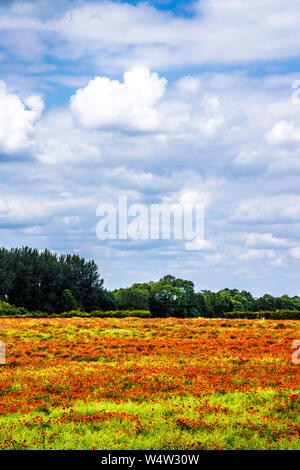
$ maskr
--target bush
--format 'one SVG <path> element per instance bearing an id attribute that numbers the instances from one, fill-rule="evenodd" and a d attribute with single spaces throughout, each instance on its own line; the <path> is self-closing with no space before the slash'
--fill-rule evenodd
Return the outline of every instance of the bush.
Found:
<path id="1" fill-rule="evenodd" d="M 89 318 L 123 318 L 130 317 L 145 318 L 149 318 L 152 316 L 148 310 L 127 310 L 105 311 L 95 310 L 90 313 L 84 312 L 79 309 L 74 309 L 67 312 L 57 313 L 47 313 L 39 311 L 29 312 L 23 307 L 18 308 L 6 302 L 0 302 L 0 317 L 5 318 L 70 318 L 74 317 Z"/>
<path id="2" fill-rule="evenodd" d="M 93 310 L 90 315 L 91 317 L 108 318 L 124 318 L 129 317 L 146 318 L 150 318 L 151 316 L 150 312 L 147 310 L 125 310 L 107 311 L 103 311 Z"/>
<path id="3" fill-rule="evenodd" d="M 4 301 L 0 301 L 0 316 L 9 316 L 13 317 L 19 315 L 24 315 L 28 314 L 28 311 L 23 307 L 16 307 L 13 305 L 9 304 L 9 303 Z"/>
<path id="4" fill-rule="evenodd" d="M 300 320 L 300 310 L 277 310 L 275 311 L 267 311 L 249 312 L 241 311 L 225 312 L 224 314 L 225 318 L 240 319 L 267 319 L 282 320 L 286 319 L 291 320 Z"/>

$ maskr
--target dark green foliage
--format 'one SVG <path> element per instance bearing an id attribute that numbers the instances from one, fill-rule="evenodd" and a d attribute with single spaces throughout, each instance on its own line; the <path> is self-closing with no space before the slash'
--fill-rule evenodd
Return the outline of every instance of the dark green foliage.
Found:
<path id="1" fill-rule="evenodd" d="M 187 315 L 185 307 L 185 295 L 183 291 L 166 283 L 158 282 L 153 285 L 150 293 L 149 304 L 152 317 L 186 317 Z"/>
<path id="2" fill-rule="evenodd" d="M 0 251 L 0 292 L 1 300 L 6 301 L 18 307 L 22 306 L 31 311 L 37 310 L 51 313 L 62 310 L 62 298 L 64 290 L 70 290 L 76 303 L 71 302 L 70 297 L 68 306 L 80 308 L 88 312 L 94 309 L 107 309 L 112 310 L 116 307 L 114 297 L 103 288 L 103 279 L 100 278 L 97 265 L 94 261 L 88 261 L 76 255 L 64 255 L 60 256 L 47 250 L 41 252 L 35 249 L 26 247 L 7 250 L 3 247 Z"/>
<path id="3" fill-rule="evenodd" d="M 262 311 L 254 312 L 236 311 L 223 313 L 225 318 L 240 319 L 267 319 L 282 320 L 286 319 L 291 320 L 300 320 L 300 310 L 277 310 L 275 311 Z"/>
<path id="4" fill-rule="evenodd" d="M 194 284 L 190 281 L 185 280 L 168 275 L 160 279 L 160 281 L 151 285 L 149 301 L 150 311 L 153 317 L 170 317 L 170 316 L 182 318 L 200 316 L 196 306 L 196 299 L 194 289 Z"/>
<path id="5" fill-rule="evenodd" d="M 102 288 L 100 293 L 100 297 L 99 306 L 100 304 L 102 310 L 105 311 L 112 311 L 117 310 L 117 305 L 115 297 L 112 292 L 108 291 L 107 290 Z"/>
<path id="6" fill-rule="evenodd" d="M 244 290 L 240 292 L 239 290 L 235 289 L 230 289 L 226 288 L 218 292 L 218 294 L 221 294 L 226 296 L 232 302 L 233 306 L 233 310 L 238 311 L 253 311 L 255 308 L 255 304 L 256 304 L 255 300 L 251 294 L 250 292 L 244 291 Z"/>
<path id="7" fill-rule="evenodd" d="M 135 286 L 130 288 L 124 288 L 114 291 L 114 295 L 117 304 L 117 308 L 121 310 L 149 310 L 149 291 L 145 289 L 136 288 Z"/>
<path id="8" fill-rule="evenodd" d="M 10 268 L 9 260 L 7 254 L 7 250 L 3 249 L 5 248 L 0 248 L 0 300 L 7 300 L 7 293 L 12 289 L 14 278 L 14 274 L 12 270 Z"/>
<path id="9" fill-rule="evenodd" d="M 252 311 L 254 311 L 256 306 L 256 301 L 250 292 L 244 290 L 242 291 L 241 292 L 241 296 L 246 300 L 247 304 L 247 310 Z"/>
<path id="10" fill-rule="evenodd" d="M 171 275 L 166 275 L 157 282 L 137 283 L 131 287 L 126 289 L 121 289 L 114 291 L 119 309 L 135 309 L 142 308 L 143 304 L 142 302 L 144 297 L 139 298 L 138 292 L 142 291 L 146 298 L 148 292 L 149 298 L 149 307 L 153 317 L 177 317 L 181 318 L 190 317 L 222 318 L 229 312 L 255 312 L 259 310 L 267 311 L 300 309 L 300 297 L 294 297 L 292 298 L 284 295 L 279 298 L 275 298 L 267 294 L 257 300 L 253 297 L 251 293 L 245 290 L 241 291 L 237 289 L 223 289 L 218 292 L 213 292 L 206 290 L 195 293 L 193 282 L 174 277 Z"/>
<path id="11" fill-rule="evenodd" d="M 240 315 L 244 318 L 254 318 L 257 312 L 281 312 L 300 311 L 300 296 L 291 297 L 284 295 L 276 298 L 267 294 L 255 300 L 249 291 L 226 288 L 217 292 L 206 290 L 196 293 L 193 282 L 170 275 L 166 275 L 157 282 L 134 283 L 131 287 L 110 292 L 103 288 L 103 279 L 100 278 L 97 265 L 94 261 L 88 261 L 76 255 L 58 255 L 47 250 L 41 251 L 24 247 L 9 250 L 0 248 L 0 316 L 13 316 L 32 315 L 36 317 L 55 316 L 61 311 L 66 316 L 89 316 L 89 312 L 118 311 L 150 311 L 153 317 L 168 317 L 189 318 L 193 317 L 220 318 L 228 316 Z"/>
<path id="12" fill-rule="evenodd" d="M 94 311 L 90 313 L 90 316 L 102 318 L 122 318 L 129 317 L 146 318 L 150 318 L 151 316 L 150 311 L 148 310 L 117 310 L 113 311 Z"/>
<path id="13" fill-rule="evenodd" d="M 99 318 L 124 318 L 128 317 L 149 318 L 151 315 L 149 310 L 115 310 L 107 311 L 95 310 L 89 313 L 83 311 L 79 309 L 73 309 L 69 311 L 65 311 L 61 313 L 50 313 L 38 311 L 32 312 L 28 312 L 25 308 L 21 307 L 18 308 L 6 302 L 0 302 L 0 318 L 71 318 L 73 317 L 90 318 L 94 317 Z"/>
<path id="14" fill-rule="evenodd" d="M 167 275 L 160 279 L 159 282 L 139 283 L 134 283 L 131 287 L 114 291 L 114 295 L 116 299 L 118 308 L 131 310 L 136 309 L 150 310 L 153 317 L 170 317 L 170 316 L 182 318 L 189 317 L 197 317 L 199 314 L 196 303 L 196 296 L 194 290 L 194 284 L 190 281 L 177 278 L 171 275 Z"/>
<path id="15" fill-rule="evenodd" d="M 295 310 L 296 308 L 296 306 L 292 299 L 291 299 L 286 295 L 282 295 L 284 296 L 278 297 L 276 299 L 276 310 Z M 300 305 L 299 306 L 300 308 Z"/>
<path id="16" fill-rule="evenodd" d="M 255 306 L 255 310 L 260 311 L 276 311 L 276 298 L 268 294 L 263 295 L 265 296 L 259 298 L 256 302 Z"/>
<path id="17" fill-rule="evenodd" d="M 203 293 L 200 292 L 195 294 L 195 298 L 196 308 L 199 313 L 198 312 L 198 316 L 202 317 L 209 318 L 212 316 L 212 313 L 207 304 L 205 296 Z"/>
<path id="18" fill-rule="evenodd" d="M 76 310 L 78 306 L 76 301 L 72 294 L 72 293 L 69 289 L 65 289 L 62 293 L 58 306 L 59 306 L 58 311 L 61 312 L 67 311 Z"/>
<path id="19" fill-rule="evenodd" d="M 295 308 L 295 309 L 300 310 L 300 297 L 298 296 L 293 296 L 295 297 L 290 298 L 292 297 L 289 297 L 289 300 L 291 300 Z"/>
<path id="20" fill-rule="evenodd" d="M 208 307 L 210 312 L 210 317 L 217 318 L 222 318 L 224 313 L 233 309 L 234 305 L 232 300 L 228 292 L 221 291 L 217 293 L 212 292 L 207 290 L 206 289 L 203 293 Z"/>

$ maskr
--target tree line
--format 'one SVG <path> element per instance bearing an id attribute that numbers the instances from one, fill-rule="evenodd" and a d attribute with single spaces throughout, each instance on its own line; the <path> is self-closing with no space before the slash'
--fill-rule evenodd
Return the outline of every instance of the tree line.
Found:
<path id="1" fill-rule="evenodd" d="M 88 261 L 76 255 L 58 255 L 47 250 L 41 251 L 27 247 L 8 249 L 0 248 L 0 299 L 18 307 L 23 307 L 30 311 L 61 312 L 79 308 L 87 312 L 97 309 L 112 310 L 116 309 L 116 303 L 113 295 L 103 288 L 103 280 L 100 276 L 97 265 L 94 261 Z"/>
<path id="2" fill-rule="evenodd" d="M 152 317 L 177 317 L 182 318 L 199 316 L 208 318 L 221 317 L 227 312 L 247 312 L 289 310 L 300 310 L 300 298 L 286 296 L 276 297 L 266 294 L 258 299 L 254 298 L 250 292 L 243 290 L 225 288 L 217 292 L 206 290 L 196 292 L 193 282 L 170 275 L 166 275 L 157 282 L 136 283 L 129 287 L 115 290 L 111 292 L 105 289 L 97 265 L 94 261 L 88 261 L 76 255 L 58 255 L 48 250 L 41 251 L 27 247 L 10 249 L 0 248 L 0 300 L 20 308 L 24 308 L 30 312 L 35 311 L 51 313 L 68 312 L 72 310 L 80 310 L 84 312 L 125 310 L 130 311 L 138 310 L 150 311 Z"/>
<path id="3" fill-rule="evenodd" d="M 193 282 L 175 277 L 171 275 L 166 275 L 157 282 L 137 283 L 128 288 L 118 289 L 113 292 L 119 309 L 133 310 L 140 309 L 145 310 L 149 309 L 153 317 L 196 317 L 198 316 L 210 318 L 222 317 L 227 312 L 250 312 L 265 311 L 288 310 L 300 310 L 300 296 L 290 297 L 286 295 L 279 297 L 274 297 L 268 294 L 256 299 L 252 295 L 249 291 L 225 288 L 217 292 L 213 292 L 209 290 L 195 291 Z"/>

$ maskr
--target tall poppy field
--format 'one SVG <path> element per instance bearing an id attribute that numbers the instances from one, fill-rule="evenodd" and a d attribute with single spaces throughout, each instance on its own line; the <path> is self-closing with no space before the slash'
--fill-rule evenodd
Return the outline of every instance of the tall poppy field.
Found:
<path id="1" fill-rule="evenodd" d="M 0 367 L 0 449 L 196 449 L 300 449 L 299 433 L 300 387 L 300 366 L 292 362 L 292 342 L 300 339 L 300 325 L 298 321 L 281 320 L 141 319 L 134 318 L 116 319 L 1 319 L 0 338 L 7 345 L 7 364 Z"/>

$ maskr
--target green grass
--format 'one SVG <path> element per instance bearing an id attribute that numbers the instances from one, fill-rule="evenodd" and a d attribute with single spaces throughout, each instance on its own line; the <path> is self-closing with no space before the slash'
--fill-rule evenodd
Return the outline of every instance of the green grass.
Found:
<path id="1" fill-rule="evenodd" d="M 224 394 L 214 393 L 206 399 L 198 400 L 190 396 L 174 398 L 168 401 L 148 403 L 122 402 L 118 404 L 110 401 L 94 402 L 78 402 L 70 409 L 42 407 L 39 411 L 21 415 L 13 415 L 0 418 L 0 441 L 6 440 L 8 449 L 138 449 L 153 450 L 198 448 L 213 449 L 299 449 L 299 442 L 294 429 L 288 427 L 277 408 L 276 402 L 284 400 L 287 396 L 277 397 L 273 389 L 248 393 L 230 393 Z M 88 422 L 81 421 L 91 417 L 97 413 L 105 419 Z M 290 416 L 296 424 L 299 419 L 291 403 Z M 249 408 L 253 406 L 253 414 L 249 415 Z M 199 423 L 193 429 L 193 422 Z M 117 412 L 123 415 L 113 415 Z M 265 420 L 264 415 L 269 415 Z M 76 423 L 76 415 L 79 419 Z"/>

